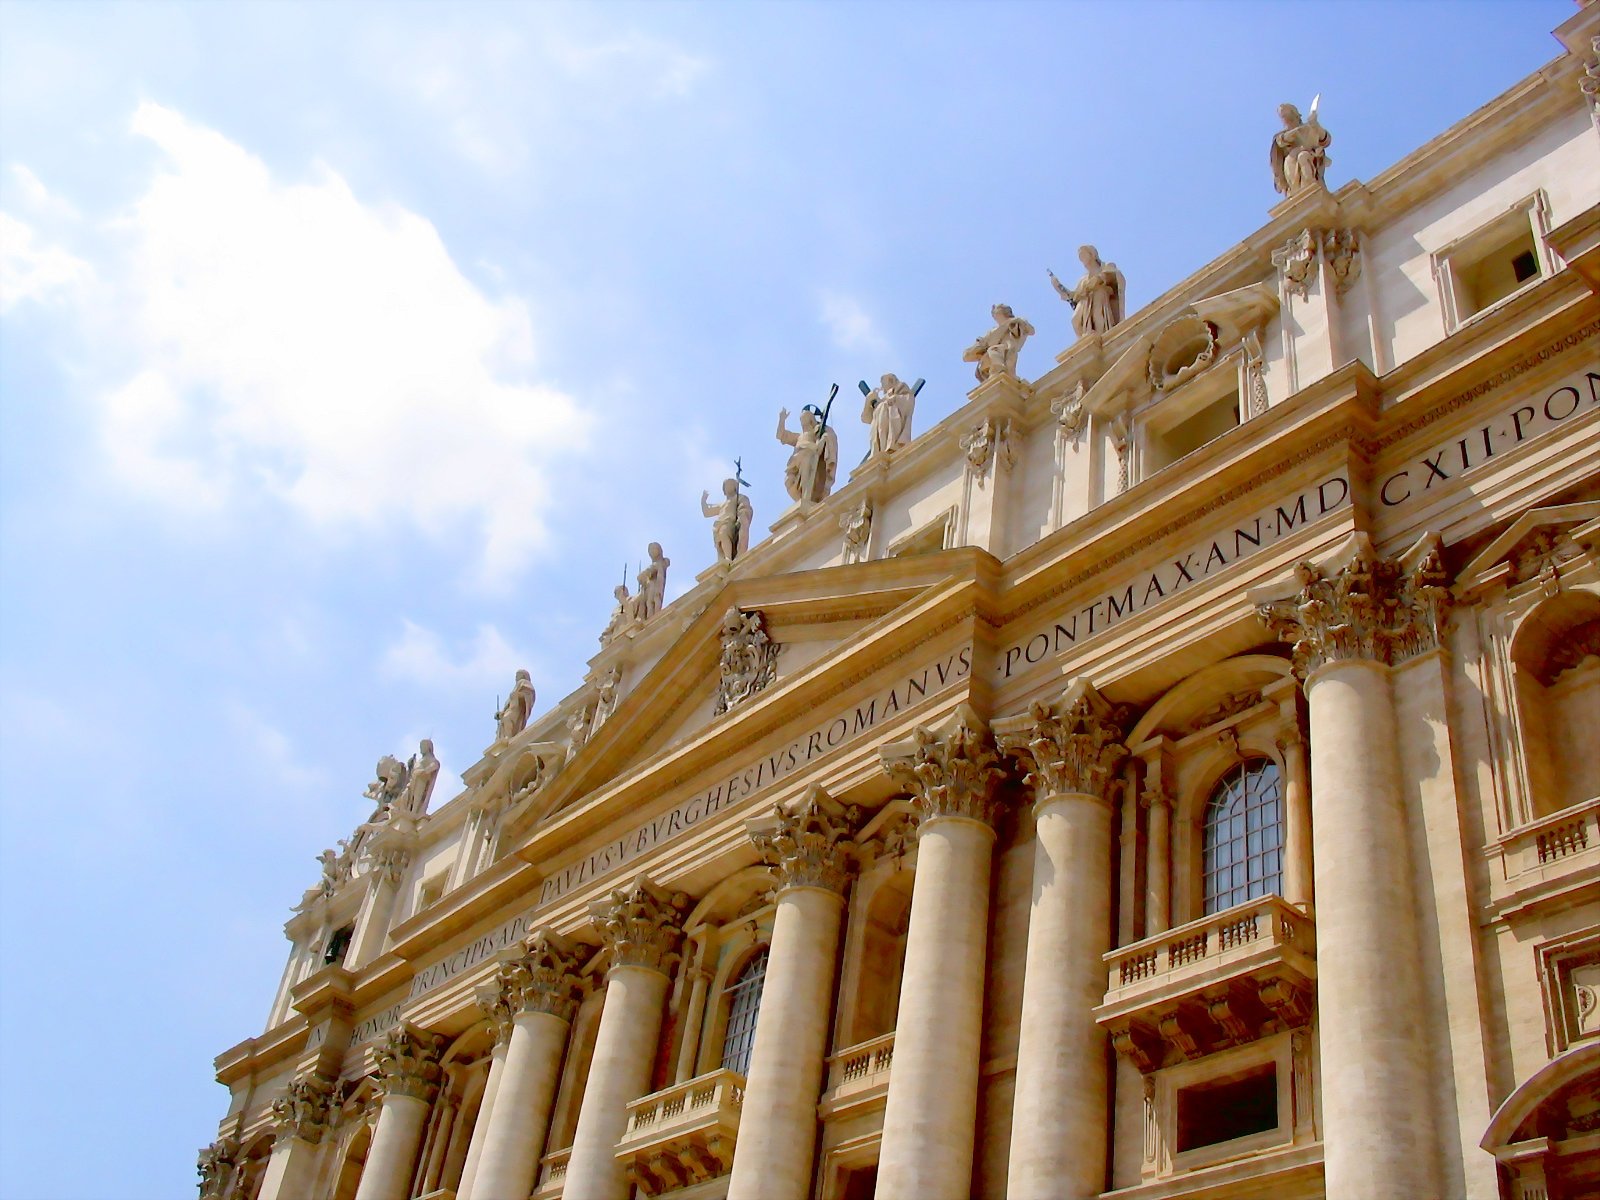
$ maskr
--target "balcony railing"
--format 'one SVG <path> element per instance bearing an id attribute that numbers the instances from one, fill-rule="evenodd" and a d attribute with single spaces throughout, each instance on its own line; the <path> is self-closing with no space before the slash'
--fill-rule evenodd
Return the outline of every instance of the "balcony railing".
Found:
<path id="1" fill-rule="evenodd" d="M 1108 992 L 1096 1018 L 1111 1034 L 1118 1050 L 1148 1071 L 1162 1064 L 1171 1052 L 1190 1058 L 1264 1035 L 1276 1028 L 1297 1027 L 1309 1020 L 1315 973 L 1315 933 L 1312 919 L 1279 897 L 1267 896 L 1179 927 L 1107 954 Z"/>
<path id="2" fill-rule="evenodd" d="M 571 1146 L 545 1154 L 541 1160 L 541 1169 L 538 1183 L 532 1194 L 533 1200 L 545 1200 L 562 1195 L 571 1154 Z"/>
<path id="3" fill-rule="evenodd" d="M 1501 864 L 1495 891 L 1514 893 L 1579 874 L 1600 872 L 1600 796 L 1569 807 L 1514 830 L 1489 845 L 1486 853 Z"/>
<path id="4" fill-rule="evenodd" d="M 628 1106 L 628 1126 L 617 1150 L 617 1157 L 627 1165 L 629 1177 L 645 1195 L 655 1196 L 728 1173 L 731 1168 L 745 1086 L 744 1077 L 730 1070 L 718 1070 L 641 1098 Z"/>
<path id="5" fill-rule="evenodd" d="M 824 1115 L 832 1116 L 844 1109 L 871 1102 L 880 1102 L 885 1095 L 893 1061 L 895 1033 L 890 1032 L 845 1048 L 832 1055 L 828 1061 L 828 1075 L 827 1090 L 821 1103 Z"/>

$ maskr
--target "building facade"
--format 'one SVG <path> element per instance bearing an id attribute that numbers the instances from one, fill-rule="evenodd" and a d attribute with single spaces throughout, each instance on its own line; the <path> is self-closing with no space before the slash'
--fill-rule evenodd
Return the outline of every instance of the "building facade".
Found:
<path id="1" fill-rule="evenodd" d="M 1588 5 L 1555 32 L 1568 51 L 1372 181 L 1325 187 L 1326 129 L 1286 105 L 1271 154 L 1281 198 L 1259 231 L 1136 313 L 1123 313 L 1121 274 L 1086 246 L 1081 280 L 1058 283 L 1078 336 L 1039 379 L 1016 377 L 1016 350 L 1033 328 L 1002 306 L 968 353 L 980 382 L 957 413 L 913 437 L 916 391 L 889 377 L 865 398 L 873 452 L 834 487 L 838 447 L 812 413 L 788 437 L 793 506 L 758 540 L 736 483 L 710 515 L 720 560 L 669 605 L 658 547 L 635 596 L 623 589 L 585 686 L 530 723 L 530 681 L 520 680 L 462 794 L 431 812 L 432 753 L 380 763 L 372 815 L 325 865 L 285 928 L 293 950 L 266 1028 L 216 1059 L 231 1103 L 200 1163 L 202 1196 L 216 1200 L 703 1200 L 880 1200 L 1212 1197 L 1562 1199 L 1600 1194 L 1600 263 L 1600 5 Z"/>

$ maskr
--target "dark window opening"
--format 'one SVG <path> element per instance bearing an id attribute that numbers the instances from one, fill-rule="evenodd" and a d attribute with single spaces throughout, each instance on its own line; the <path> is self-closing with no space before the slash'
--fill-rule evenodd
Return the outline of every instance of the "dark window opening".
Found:
<path id="1" fill-rule="evenodd" d="M 1538 275 L 1538 263 L 1532 251 L 1525 251 L 1516 255 L 1512 260 L 1512 268 L 1516 282 L 1522 283 Z"/>
<path id="2" fill-rule="evenodd" d="M 878 1168 L 876 1163 L 869 1166 L 845 1170 L 841 1188 L 838 1194 L 840 1200 L 872 1200 L 876 1189 Z"/>
<path id="3" fill-rule="evenodd" d="M 1267 1064 L 1240 1076 L 1183 1089 L 1177 1095 L 1177 1151 L 1183 1152 L 1274 1130 L 1278 1124 L 1276 1064 Z"/>
<path id="4" fill-rule="evenodd" d="M 353 926 L 346 926 L 336 931 L 331 937 L 326 948 L 323 961 L 325 965 L 343 962 L 353 935 Z"/>

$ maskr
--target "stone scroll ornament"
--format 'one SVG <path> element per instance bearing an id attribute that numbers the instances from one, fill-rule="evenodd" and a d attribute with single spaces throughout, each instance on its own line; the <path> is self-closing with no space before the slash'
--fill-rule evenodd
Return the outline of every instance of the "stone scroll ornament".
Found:
<path id="1" fill-rule="evenodd" d="M 319 1143 L 330 1128 L 337 1095 L 337 1081 L 313 1071 L 290 1080 L 284 1095 L 274 1100 L 271 1106 L 271 1116 L 279 1137 L 293 1137 L 314 1144 Z"/>
<path id="2" fill-rule="evenodd" d="M 992 825 L 997 815 L 995 789 L 1006 774 L 987 724 L 963 703 L 942 730 L 916 727 L 911 741 L 883 748 L 883 765 L 892 778 L 910 792 L 920 823 L 939 817 L 962 817 Z"/>
<path id="3" fill-rule="evenodd" d="M 1005 753 L 1017 759 L 1026 771 L 1025 780 L 1037 798 L 1073 794 L 1106 798 L 1115 771 L 1128 753 L 1120 741 L 1129 715 L 1126 707 L 1111 704 L 1085 679 L 1074 680 L 1055 704 L 1034 702 L 1026 717 L 1000 723 L 999 742 Z"/>
<path id="4" fill-rule="evenodd" d="M 774 806 L 773 817 L 750 822 L 750 835 L 764 861 L 775 868 L 779 889 L 809 887 L 844 894 L 858 860 L 854 834 L 860 816 L 856 806 L 840 804 L 819 785 L 813 785 L 796 804 Z"/>
<path id="5" fill-rule="evenodd" d="M 681 937 L 680 923 L 689 898 L 681 894 L 664 892 L 645 878 L 639 878 L 594 902 L 590 909 L 595 926 L 611 957 L 611 967 L 638 966 L 666 973 L 676 957 L 676 948 Z"/>
<path id="6" fill-rule="evenodd" d="M 1305 561 L 1295 569 L 1301 590 L 1294 597 L 1260 606 L 1257 611 L 1274 635 L 1291 645 L 1296 672 L 1303 678 L 1328 663 L 1362 658 L 1391 666 L 1442 644 L 1444 627 L 1452 602 L 1439 536 L 1428 533 L 1397 559 L 1379 557 L 1365 533 L 1355 533 L 1347 562 L 1331 572 Z"/>
<path id="7" fill-rule="evenodd" d="M 402 1096 L 431 1102 L 442 1074 L 440 1059 L 446 1039 L 441 1035 L 422 1032 L 402 1023 L 391 1028 L 374 1051 L 375 1078 L 378 1091 L 387 1096 Z"/>
<path id="8" fill-rule="evenodd" d="M 776 678 L 776 662 L 781 646 L 770 638 L 763 615 L 758 611 L 744 612 L 734 607 L 725 615 L 722 626 L 718 684 L 714 713 L 721 715 L 768 687 Z"/>

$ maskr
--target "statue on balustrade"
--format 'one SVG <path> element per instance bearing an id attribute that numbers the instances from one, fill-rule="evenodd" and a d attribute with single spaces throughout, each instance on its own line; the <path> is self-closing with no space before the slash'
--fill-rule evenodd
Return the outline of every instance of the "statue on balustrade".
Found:
<path id="1" fill-rule="evenodd" d="M 798 431 L 790 431 L 787 426 L 788 408 L 780 409 L 776 433 L 777 440 L 793 449 L 785 469 L 785 487 L 791 498 L 804 504 L 821 502 L 830 493 L 836 476 L 838 457 L 838 441 L 836 431 L 826 425 L 824 411 L 809 403 L 801 410 Z"/>
<path id="2" fill-rule="evenodd" d="M 723 501 L 715 507 L 709 503 L 709 492 L 702 492 L 702 516 L 713 519 L 712 536 L 719 563 L 728 566 L 747 552 L 750 528 L 753 521 L 753 507 L 748 497 L 741 492 L 736 462 L 736 476 L 725 480 L 722 487 Z"/>
<path id="3" fill-rule="evenodd" d="M 1275 188 L 1279 193 L 1292 197 L 1308 189 L 1325 186 L 1324 177 L 1329 160 L 1325 152 L 1332 138 L 1319 122 L 1317 112 L 1320 96 L 1313 100 L 1308 117 L 1303 120 L 1297 106 L 1287 103 L 1280 105 L 1278 112 L 1285 127 L 1273 137 L 1270 156 Z"/>
<path id="4" fill-rule="evenodd" d="M 531 715 L 536 697 L 529 672 L 525 669 L 517 669 L 512 691 L 501 708 L 495 713 L 497 724 L 497 742 L 509 741 L 525 728 Z"/>
<path id="5" fill-rule="evenodd" d="M 1079 248 L 1078 256 L 1086 274 L 1070 289 L 1050 270 L 1049 276 L 1056 291 L 1073 309 L 1072 326 L 1079 337 L 1094 333 L 1105 333 L 1123 320 L 1125 309 L 1124 301 L 1125 279 L 1114 263 L 1103 263 L 1094 245 L 1084 245 Z"/>
<path id="6" fill-rule="evenodd" d="M 861 419 L 869 425 L 869 457 L 886 455 L 912 441 L 912 421 L 917 396 L 922 385 L 921 379 L 916 385 L 908 386 L 892 373 L 882 375 L 878 388 L 869 389 L 864 380 L 857 385 L 865 396 Z"/>
<path id="7" fill-rule="evenodd" d="M 1029 322 L 1016 316 L 1009 305 L 995 304 L 990 311 L 996 325 L 977 339 L 963 354 L 964 361 L 976 363 L 975 376 L 980 384 L 997 375 L 1015 376 L 1020 348 L 1035 331 Z"/>
<path id="8" fill-rule="evenodd" d="M 641 623 L 651 620 L 663 608 L 667 569 L 670 564 L 659 543 L 653 542 L 648 545 L 648 560 L 637 576 L 638 591 L 633 601 L 633 617 Z"/>
<path id="9" fill-rule="evenodd" d="M 407 767 L 408 777 L 398 804 L 398 811 L 403 815 L 415 818 L 425 815 L 441 765 L 435 755 L 431 739 L 423 738 L 420 742 L 418 754 L 412 756 Z"/>

